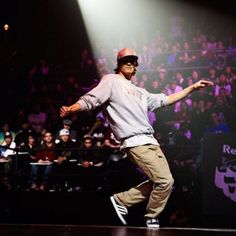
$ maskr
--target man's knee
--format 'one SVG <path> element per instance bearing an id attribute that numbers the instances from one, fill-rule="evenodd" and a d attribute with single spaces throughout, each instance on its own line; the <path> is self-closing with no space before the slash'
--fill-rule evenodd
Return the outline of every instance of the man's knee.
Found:
<path id="1" fill-rule="evenodd" d="M 154 188 L 170 189 L 171 189 L 174 183 L 174 180 L 171 174 L 170 176 L 166 177 L 160 181 L 160 180 L 154 182 Z"/>
<path id="2" fill-rule="evenodd" d="M 174 180 L 171 174 L 168 178 L 167 177 L 164 183 L 165 188 L 170 189 L 171 189 L 174 183 Z"/>
<path id="3" fill-rule="evenodd" d="M 172 188 L 174 184 L 174 178 L 171 176 L 169 180 L 169 181 L 168 185 Z"/>

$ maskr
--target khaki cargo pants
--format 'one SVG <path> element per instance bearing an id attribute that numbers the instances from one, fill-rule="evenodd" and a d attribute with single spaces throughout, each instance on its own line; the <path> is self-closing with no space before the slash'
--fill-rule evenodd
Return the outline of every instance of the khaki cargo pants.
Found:
<path id="1" fill-rule="evenodd" d="M 116 199 L 118 203 L 126 207 L 132 206 L 147 199 L 148 199 L 148 205 L 147 203 L 145 218 L 157 218 L 164 208 L 171 193 L 172 188 L 174 181 L 171 173 L 169 167 L 168 163 L 163 153 L 158 145 L 143 145 L 141 146 L 134 147 L 126 149 L 129 159 L 134 163 L 140 168 L 142 169 L 149 179 L 146 181 L 126 191 L 114 194 L 114 198 Z"/>

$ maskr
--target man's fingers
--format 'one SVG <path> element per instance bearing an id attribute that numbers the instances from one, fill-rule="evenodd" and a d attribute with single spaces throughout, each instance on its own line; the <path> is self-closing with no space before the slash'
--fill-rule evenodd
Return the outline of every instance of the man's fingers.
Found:
<path id="1" fill-rule="evenodd" d="M 210 81 L 204 81 L 206 80 L 202 81 L 201 80 L 201 84 L 203 84 L 207 86 L 213 86 L 214 84 L 214 83 Z"/>
<path id="2" fill-rule="evenodd" d="M 60 116 L 63 117 L 67 115 L 67 111 L 66 107 L 61 107 L 60 110 Z"/>
<path id="3" fill-rule="evenodd" d="M 194 87 L 195 89 L 199 89 L 203 88 L 207 86 L 212 86 L 215 84 L 213 82 L 204 80 L 201 80 L 197 82 Z"/>

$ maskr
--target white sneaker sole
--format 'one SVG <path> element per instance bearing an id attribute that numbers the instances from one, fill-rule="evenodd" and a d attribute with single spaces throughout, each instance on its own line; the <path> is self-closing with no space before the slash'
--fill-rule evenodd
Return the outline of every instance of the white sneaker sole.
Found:
<path id="1" fill-rule="evenodd" d="M 117 214 L 123 225 L 127 225 L 127 222 L 126 221 L 120 212 L 116 202 L 113 196 L 111 196 L 110 199 L 112 203 L 113 207 L 114 207 Z M 125 212 L 123 213 L 126 214 L 128 213 L 126 208 L 124 207 L 122 207 L 121 210 Z"/>
<path id="2" fill-rule="evenodd" d="M 158 225 L 154 225 L 156 226 L 152 225 L 147 225 L 147 228 L 159 229 L 161 227 Z"/>
<path id="3" fill-rule="evenodd" d="M 160 224 L 158 224 L 155 220 L 153 223 L 151 219 L 150 221 L 146 222 L 146 226 L 149 228 L 153 228 L 157 229 L 160 228 Z"/>

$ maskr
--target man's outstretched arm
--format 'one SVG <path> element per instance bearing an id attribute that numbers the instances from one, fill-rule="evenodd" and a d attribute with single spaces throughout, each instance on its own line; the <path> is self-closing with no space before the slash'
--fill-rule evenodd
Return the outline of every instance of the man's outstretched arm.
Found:
<path id="1" fill-rule="evenodd" d="M 170 95 L 167 97 L 168 105 L 170 105 L 181 100 L 186 97 L 191 93 L 196 90 L 198 90 L 204 88 L 208 86 L 212 86 L 214 85 L 213 82 L 208 81 L 204 80 L 201 80 L 199 81 L 188 87 L 187 87 L 181 91 Z"/>
<path id="2" fill-rule="evenodd" d="M 78 103 L 74 103 L 73 105 L 69 106 L 62 106 L 60 109 L 60 115 L 62 118 L 67 116 L 72 113 L 76 112 L 80 110 L 80 104 Z"/>
<path id="3" fill-rule="evenodd" d="M 86 94 L 79 98 L 79 100 L 75 103 L 69 106 L 62 106 L 60 109 L 60 115 L 62 118 L 69 115 L 69 114 L 80 111 L 87 111 L 95 109 L 98 106 L 100 106 L 108 100 L 110 96 L 113 82 L 114 78 L 110 75 L 106 75 L 101 78 L 101 80 L 98 85 L 91 90 Z"/>

